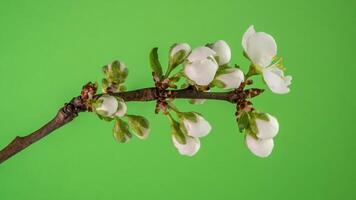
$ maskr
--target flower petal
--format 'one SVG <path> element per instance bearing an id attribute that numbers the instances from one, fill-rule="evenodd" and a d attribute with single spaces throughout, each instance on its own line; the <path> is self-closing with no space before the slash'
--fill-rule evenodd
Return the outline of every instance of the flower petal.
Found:
<path id="1" fill-rule="evenodd" d="M 187 77 L 198 85 L 206 86 L 207 85 L 213 80 L 216 72 L 218 68 L 218 64 L 213 60 L 209 59 L 204 59 L 204 60 L 192 62 L 193 63 L 188 63 L 185 65 L 184 72 Z"/>
<path id="2" fill-rule="evenodd" d="M 185 118 L 183 119 L 183 123 L 187 131 L 187 133 L 189 136 L 196 137 L 203 137 L 207 135 L 208 135 L 211 130 L 211 126 L 207 120 L 206 120 L 201 116 L 197 114 L 195 114 L 197 119 L 197 121 L 195 122 Z"/>
<path id="3" fill-rule="evenodd" d="M 174 57 L 175 54 L 182 50 L 188 53 L 191 51 L 191 48 L 189 44 L 185 43 L 180 43 L 182 44 L 178 44 L 173 47 L 170 52 L 170 56 L 173 57 Z"/>
<path id="4" fill-rule="evenodd" d="M 207 47 L 203 46 L 202 47 L 198 47 L 194 49 L 188 57 L 188 61 L 193 62 L 203 60 L 207 58 L 215 55 L 217 53 L 211 49 Z"/>
<path id="5" fill-rule="evenodd" d="M 253 34 L 249 37 L 248 38 L 246 42 L 246 52 L 252 62 L 260 67 L 266 67 L 271 64 L 272 60 L 276 56 L 277 52 L 277 46 L 275 41 L 273 37 L 270 35 L 266 33 L 262 32 L 258 32 L 258 33 Z"/>
<path id="6" fill-rule="evenodd" d="M 276 118 L 271 115 L 266 113 L 266 114 L 268 117 L 269 121 L 264 120 L 262 119 L 258 119 L 258 117 L 255 121 L 257 126 L 258 132 L 256 135 L 258 138 L 263 139 L 268 139 L 272 138 L 276 136 L 279 130 L 279 124 Z"/>
<path id="7" fill-rule="evenodd" d="M 108 95 L 104 95 L 98 99 L 103 101 L 101 105 L 100 106 L 96 108 L 96 110 L 101 111 L 105 111 L 107 114 L 107 116 L 111 116 L 114 115 L 117 110 L 118 106 L 118 102 L 116 98 L 112 96 Z"/>
<path id="8" fill-rule="evenodd" d="M 127 111 L 127 107 L 124 101 L 119 101 L 117 113 L 116 111 L 115 115 L 119 117 L 123 117 L 126 113 Z"/>
<path id="9" fill-rule="evenodd" d="M 222 89 L 234 89 L 239 87 L 240 85 L 244 80 L 244 76 L 243 72 L 239 69 L 235 68 L 229 68 L 231 69 L 226 69 L 224 73 L 217 76 L 215 79 L 221 81 L 226 86 Z"/>
<path id="10" fill-rule="evenodd" d="M 231 51 L 229 45 L 225 42 L 226 41 L 220 40 L 216 42 L 210 48 L 216 52 L 215 57 L 217 57 L 217 59 L 219 66 L 225 65 L 226 64 L 230 62 L 231 56 Z"/>
<path id="11" fill-rule="evenodd" d="M 274 142 L 273 139 L 257 139 L 249 134 L 247 134 L 245 140 L 247 146 L 250 151 L 257 156 L 262 158 L 267 157 L 271 154 L 274 146 Z"/>
<path id="12" fill-rule="evenodd" d="M 250 25 L 249 27 L 244 34 L 242 38 L 242 46 L 245 52 L 246 52 L 247 46 L 247 41 L 250 36 L 256 33 L 256 32 L 253 25 Z"/>
<path id="13" fill-rule="evenodd" d="M 200 148 L 200 140 L 197 138 L 192 137 L 188 136 L 186 136 L 186 144 L 180 144 L 177 140 L 173 134 L 172 136 L 172 140 L 174 145 L 177 149 L 181 155 L 192 156 L 196 154 Z"/>
<path id="14" fill-rule="evenodd" d="M 263 69 L 262 73 L 263 77 L 264 80 L 272 92 L 279 94 L 285 94 L 289 92 L 291 90 L 287 87 L 291 84 L 292 77 L 290 76 L 288 76 L 284 77 L 283 71 L 275 67 L 268 67 L 270 68 Z"/>

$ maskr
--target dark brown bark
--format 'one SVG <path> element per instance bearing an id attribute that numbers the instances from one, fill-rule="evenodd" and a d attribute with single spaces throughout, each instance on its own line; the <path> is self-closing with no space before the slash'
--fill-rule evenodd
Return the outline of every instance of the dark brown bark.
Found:
<path id="1" fill-rule="evenodd" d="M 4 162 L 11 157 L 52 132 L 57 129 L 73 120 L 77 115 L 81 112 L 87 111 L 85 103 L 81 98 L 83 97 L 79 96 L 74 98 L 68 103 L 63 106 L 58 112 L 54 118 L 42 127 L 36 131 L 26 136 L 22 137 L 18 136 L 3 149 L 0 152 L 0 163 Z M 233 103 L 237 102 L 238 100 L 256 96 L 251 94 L 250 90 L 241 91 L 221 92 L 202 92 L 195 90 L 191 88 L 179 90 L 166 90 L 167 98 L 194 99 L 211 99 L 227 101 Z M 122 98 L 127 102 L 130 101 L 152 101 L 157 100 L 159 93 L 156 88 L 145 88 L 142 89 L 118 93 L 113 94 Z M 98 94 L 93 98 L 99 98 L 102 94 Z"/>

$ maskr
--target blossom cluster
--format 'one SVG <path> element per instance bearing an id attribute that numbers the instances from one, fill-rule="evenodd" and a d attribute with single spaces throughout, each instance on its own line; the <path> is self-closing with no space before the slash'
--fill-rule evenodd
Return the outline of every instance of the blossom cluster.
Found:
<path id="1" fill-rule="evenodd" d="M 277 44 L 271 35 L 264 32 L 256 32 L 253 26 L 250 26 L 244 34 L 241 43 L 245 57 L 250 61 L 249 71 L 245 74 L 239 66 L 230 64 L 232 55 L 230 47 L 225 41 L 221 40 L 206 45 L 193 48 L 187 43 L 174 44 L 170 49 L 167 69 L 164 74 L 159 61 L 156 48 L 151 51 L 150 60 L 154 76 L 161 83 L 172 89 L 192 87 L 199 91 L 208 92 L 215 87 L 225 90 L 236 90 L 252 76 L 261 75 L 264 83 L 275 94 L 287 94 L 290 90 L 291 76 L 284 76 L 283 58 L 277 57 Z M 126 66 L 122 62 L 116 61 L 103 67 L 105 77 L 102 82 L 104 95 L 93 102 L 92 106 L 100 118 L 109 121 L 115 120 L 113 131 L 115 139 L 120 142 L 127 142 L 132 136 L 131 131 L 140 139 L 146 139 L 150 130 L 148 120 L 141 116 L 127 114 L 127 108 L 124 100 L 114 94 L 126 90 L 124 83 L 128 73 Z M 200 114 L 196 112 L 181 112 L 174 104 L 173 99 L 167 99 L 164 105 L 164 114 L 168 117 L 171 124 L 172 135 L 172 142 L 180 154 L 193 157 L 201 147 L 200 138 L 208 135 L 212 128 L 209 122 Z M 266 157 L 270 155 L 274 146 L 274 138 L 279 130 L 279 124 L 276 118 L 270 114 L 257 111 L 248 107 L 239 110 L 237 115 L 239 130 L 245 134 L 245 144 L 252 153 L 260 157 Z M 192 99 L 191 103 L 202 103 L 205 99 Z"/>

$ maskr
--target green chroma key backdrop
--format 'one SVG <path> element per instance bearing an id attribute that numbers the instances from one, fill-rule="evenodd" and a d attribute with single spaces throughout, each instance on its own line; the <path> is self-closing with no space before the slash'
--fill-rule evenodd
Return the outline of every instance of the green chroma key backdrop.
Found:
<path id="1" fill-rule="evenodd" d="M 147 140 L 132 139 L 128 144 L 117 143 L 112 136 L 112 123 L 101 121 L 92 113 L 82 113 L 77 119 L 0 165 L 0 200 L 34 199 L 38 200 L 62 199 L 261 199 L 355 199 L 355 156 L 356 126 L 353 118 L 355 110 L 355 49 L 356 21 L 355 2 L 346 0 L 332 1 L 254 1 L 225 0 L 215 1 L 99 1 L 25 1 L 0 1 L 0 148 L 4 147 L 17 135 L 24 135 L 35 130 L 53 117 L 59 107 L 79 93 L 82 85 L 89 81 L 101 81 L 101 67 L 116 59 L 124 60 L 130 71 L 127 84 L 129 90 L 153 86 L 148 59 L 150 48 L 158 46 L 162 63 L 166 63 L 169 46 L 176 42 L 187 42 L 194 47 L 222 39 L 230 44 L 233 56 L 232 62 L 240 64 L 245 73 L 249 64 L 242 56 L 241 38 L 248 26 L 254 24 L 257 31 L 264 31 L 274 36 L 278 45 L 278 54 L 284 58 L 288 73 L 294 77 L 290 94 L 277 96 L 269 91 L 254 99 L 254 105 L 260 110 L 274 114 L 280 122 L 280 132 L 276 138 L 274 151 L 270 157 L 262 159 L 252 155 L 244 145 L 243 135 L 239 133 L 234 116 L 234 105 L 219 101 L 208 101 L 204 104 L 194 106 L 183 100 L 177 100 L 177 105 L 184 111 L 195 110 L 202 113 L 212 125 L 212 132 L 202 140 L 202 147 L 195 157 L 180 156 L 172 144 L 168 119 L 164 115 L 154 115 L 154 102 L 145 103 L 133 102 L 128 103 L 128 113 L 145 115 L 151 122 L 151 134 Z"/>

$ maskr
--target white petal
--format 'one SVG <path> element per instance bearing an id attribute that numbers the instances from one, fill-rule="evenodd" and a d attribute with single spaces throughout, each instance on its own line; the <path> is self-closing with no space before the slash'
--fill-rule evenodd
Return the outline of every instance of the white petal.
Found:
<path id="1" fill-rule="evenodd" d="M 279 124 L 276 118 L 269 114 L 267 114 L 269 121 L 267 121 L 260 119 L 257 118 L 255 121 L 256 121 L 257 128 L 258 130 L 257 137 L 261 139 L 268 139 L 272 138 L 276 136 L 279 130 Z"/>
<path id="2" fill-rule="evenodd" d="M 127 107 L 125 103 L 126 102 L 120 101 L 119 100 L 119 104 L 118 108 L 119 108 L 115 114 L 116 116 L 121 117 L 125 115 L 127 111 Z"/>
<path id="3" fill-rule="evenodd" d="M 290 90 L 288 87 L 291 83 L 292 76 L 288 76 L 284 77 L 283 74 L 282 70 L 272 67 L 271 69 L 270 67 L 265 69 L 262 72 L 263 78 L 267 85 L 270 89 L 273 92 L 279 94 L 285 94 L 289 92 Z"/>
<path id="4" fill-rule="evenodd" d="M 189 136 L 196 137 L 203 137 L 207 135 L 208 135 L 211 130 L 211 126 L 207 120 L 206 120 L 201 116 L 197 114 L 196 113 L 197 121 L 197 122 L 192 121 L 185 118 L 183 119 L 183 123 L 187 131 L 187 133 Z"/>
<path id="5" fill-rule="evenodd" d="M 200 140 L 197 138 L 192 137 L 188 136 L 186 136 L 186 144 L 180 144 L 176 139 L 174 135 L 172 135 L 172 139 L 173 143 L 181 155 L 192 156 L 196 154 L 200 148 Z"/>
<path id="6" fill-rule="evenodd" d="M 216 72 L 218 68 L 218 64 L 212 60 L 210 59 L 204 59 L 204 60 L 192 62 L 193 63 L 188 63 L 185 65 L 184 72 L 187 77 L 198 85 L 205 86 L 209 84 L 214 78 Z"/>
<path id="7" fill-rule="evenodd" d="M 226 69 L 224 73 L 217 76 L 216 79 L 224 83 L 225 85 L 226 86 L 222 89 L 234 89 L 239 87 L 240 85 L 244 80 L 244 76 L 243 72 L 239 69 L 235 68 L 230 68 L 232 69 Z"/>
<path id="8" fill-rule="evenodd" d="M 258 32 L 258 33 L 253 34 L 247 39 L 246 44 L 246 52 L 252 62 L 260 67 L 266 67 L 271 64 L 272 60 L 276 56 L 277 52 L 277 46 L 275 41 L 273 37 L 270 35 L 266 33 L 262 32 Z"/>
<path id="9" fill-rule="evenodd" d="M 210 47 L 216 52 L 215 56 L 219 58 L 217 60 L 219 65 L 219 66 L 224 65 L 230 62 L 231 56 L 231 51 L 229 46 L 225 41 L 221 40 L 220 40 L 216 42 Z"/>
<path id="10" fill-rule="evenodd" d="M 211 49 L 207 47 L 203 46 L 202 47 L 198 47 L 194 49 L 188 57 L 187 59 L 191 62 L 203 60 L 207 58 L 215 55 L 215 52 Z"/>
<path id="11" fill-rule="evenodd" d="M 268 157 L 272 152 L 274 146 L 274 142 L 273 139 L 257 139 L 249 134 L 247 134 L 245 140 L 247 146 L 250 151 L 257 156 L 264 158 L 264 157 Z"/>
<path id="12" fill-rule="evenodd" d="M 253 25 L 250 25 L 246 32 L 244 34 L 242 38 L 242 46 L 245 52 L 246 52 L 247 42 L 248 38 L 252 35 L 256 33 Z"/>
<path id="13" fill-rule="evenodd" d="M 118 106 L 118 102 L 116 98 L 112 96 L 108 95 L 105 95 L 101 97 L 100 96 L 99 100 L 103 100 L 102 104 L 97 108 L 96 109 L 96 110 L 100 111 L 104 111 L 107 112 L 107 116 L 111 116 L 114 115 L 117 110 Z"/>
<path id="14" fill-rule="evenodd" d="M 191 46 L 190 48 L 189 44 L 185 43 L 180 43 L 182 44 L 178 44 L 173 47 L 170 53 L 171 58 L 172 57 L 177 53 L 182 50 L 183 50 L 187 53 L 189 53 L 191 50 Z"/>

